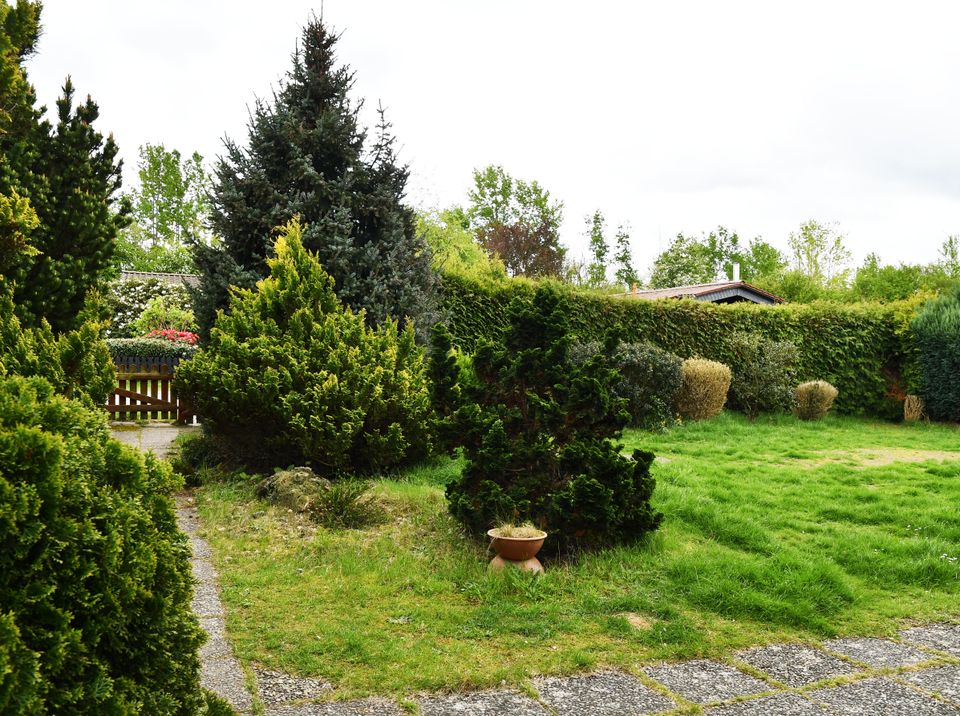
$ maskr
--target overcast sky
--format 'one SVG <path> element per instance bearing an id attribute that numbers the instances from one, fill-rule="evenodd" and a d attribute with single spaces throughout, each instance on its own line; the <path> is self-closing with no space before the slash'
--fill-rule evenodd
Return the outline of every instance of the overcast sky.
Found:
<path id="1" fill-rule="evenodd" d="M 576 256 L 584 253 L 585 216 L 599 207 L 608 218 L 611 238 L 617 223 L 629 222 L 637 266 L 643 271 L 676 232 L 697 234 L 722 224 L 746 239 L 758 235 L 784 249 L 788 234 L 807 218 L 839 223 L 858 262 L 872 250 L 890 262 L 933 262 L 946 235 L 960 232 L 960 46 L 960 3 L 952 2 L 599 2 L 531 0 L 326 0 L 323 17 L 342 34 L 338 56 L 356 71 L 356 93 L 371 110 L 383 102 L 413 176 L 408 199 L 423 208 L 465 202 L 473 168 L 496 163 L 518 178 L 536 179 L 565 205 L 564 240 Z M 175 0 L 44 0 L 43 37 L 29 70 L 41 101 L 52 106 L 66 74 L 101 105 L 100 130 L 113 132 L 125 161 L 125 180 L 135 178 L 137 147 L 147 142 L 215 158 L 225 135 L 245 142 L 247 109 L 256 96 L 266 96 L 285 71 L 300 29 L 318 2 Z"/>

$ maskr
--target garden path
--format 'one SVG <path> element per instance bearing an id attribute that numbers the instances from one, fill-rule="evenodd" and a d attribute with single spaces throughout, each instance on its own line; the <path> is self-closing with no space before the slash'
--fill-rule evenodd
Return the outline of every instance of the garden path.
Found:
<path id="1" fill-rule="evenodd" d="M 800 644 L 775 645 L 738 652 L 722 662 L 702 660 L 643 667 L 634 674 L 607 671 L 584 675 L 534 679 L 525 693 L 508 689 L 459 694 L 423 694 L 402 705 L 382 698 L 315 703 L 334 687 L 319 679 L 306 679 L 254 668 L 257 695 L 266 716 L 401 716 L 415 702 L 421 716 L 630 716 L 702 713 L 712 716 L 831 716 L 838 715 L 889 716 L 960 716 L 960 624 L 936 623 L 903 629 L 897 639 L 861 638 L 835 639 L 818 647 Z M 178 496 L 178 524 L 190 537 L 193 571 L 197 584 L 192 607 L 210 638 L 201 650 L 203 684 L 230 702 L 242 714 L 251 714 L 254 705 L 244 672 L 225 635 L 224 616 L 208 542 L 198 536 L 199 522 L 190 495 Z M 154 433 L 147 427 L 136 446 L 142 449 L 157 446 L 166 440 L 166 450 L 175 435 Z"/>

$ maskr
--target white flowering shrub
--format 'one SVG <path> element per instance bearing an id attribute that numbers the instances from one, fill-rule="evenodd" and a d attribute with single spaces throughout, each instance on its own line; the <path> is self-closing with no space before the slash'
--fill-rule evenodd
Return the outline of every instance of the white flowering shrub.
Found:
<path id="1" fill-rule="evenodd" d="M 170 284 L 151 278 L 149 279 L 134 279 L 116 282 L 111 285 L 109 297 L 114 316 L 106 335 L 111 338 L 130 338 L 139 336 L 132 325 L 141 315 L 152 299 L 160 296 L 170 298 L 182 311 L 192 311 L 192 300 L 185 286 Z"/>

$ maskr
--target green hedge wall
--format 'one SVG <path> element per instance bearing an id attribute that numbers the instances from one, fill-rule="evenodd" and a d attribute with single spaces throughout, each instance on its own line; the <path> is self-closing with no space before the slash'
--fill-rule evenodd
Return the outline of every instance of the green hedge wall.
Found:
<path id="1" fill-rule="evenodd" d="M 111 338 L 106 341 L 113 359 L 129 357 L 146 358 L 185 359 L 193 357 L 199 349 L 197 345 L 176 341 L 172 341 L 160 338 L 125 338 L 117 339 Z"/>
<path id="2" fill-rule="evenodd" d="M 770 338 L 795 342 L 800 351 L 799 381 L 822 379 L 833 383 L 840 392 L 835 406 L 839 412 L 889 415 L 898 408 L 887 396 L 913 392 L 912 386 L 903 385 L 903 375 L 912 376 L 916 371 L 905 363 L 904 353 L 912 338 L 903 334 L 903 309 L 895 304 L 795 304 L 764 306 L 747 303 L 718 305 L 688 300 L 647 301 L 628 297 L 602 296 L 564 286 L 563 290 L 572 329 L 580 340 L 599 340 L 610 329 L 620 326 L 625 341 L 649 341 L 684 358 L 696 356 L 733 364 L 728 338 L 737 331 L 758 332 Z M 489 282 L 481 283 L 459 275 L 444 275 L 440 284 L 442 316 L 448 323 L 456 345 L 471 352 L 481 337 L 499 338 L 507 326 L 506 307 L 515 296 L 529 301 L 533 294 L 533 284 L 526 281 Z"/>

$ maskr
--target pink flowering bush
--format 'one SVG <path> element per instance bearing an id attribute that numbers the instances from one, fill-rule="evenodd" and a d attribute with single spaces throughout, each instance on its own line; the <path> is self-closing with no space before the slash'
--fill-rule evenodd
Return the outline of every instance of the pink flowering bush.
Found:
<path id="1" fill-rule="evenodd" d="M 198 334 L 188 331 L 182 331 L 170 328 L 165 329 L 158 329 L 151 331 L 144 336 L 148 338 L 158 338 L 167 340 L 173 342 L 177 342 L 186 343 L 192 345 L 196 345 L 198 341 Z"/>

